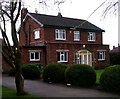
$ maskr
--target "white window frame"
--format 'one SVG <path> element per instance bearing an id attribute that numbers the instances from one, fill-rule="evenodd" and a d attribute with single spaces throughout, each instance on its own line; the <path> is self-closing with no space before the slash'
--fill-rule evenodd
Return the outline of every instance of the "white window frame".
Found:
<path id="1" fill-rule="evenodd" d="M 29 57 L 30 61 L 40 61 L 40 51 L 36 50 L 32 50 L 34 51 L 29 51 Z M 35 55 L 37 54 L 34 53 L 38 53 L 38 59 L 35 59 Z M 33 54 L 33 59 L 31 59 L 31 54 Z"/>
<path id="2" fill-rule="evenodd" d="M 34 33 L 34 39 L 39 39 L 40 37 L 40 30 L 35 30 Z"/>
<path id="3" fill-rule="evenodd" d="M 59 62 L 57 63 L 62 62 L 68 62 L 68 55 L 68 51 L 57 51 L 57 53 L 60 53 L 59 57 L 60 55 L 59 59 L 61 60 L 56 60 Z M 67 56 L 65 56 L 66 54 Z M 66 61 L 65 59 L 66 57 Z M 58 57 L 58 56 L 57 55 L 57 57 Z"/>
<path id="4" fill-rule="evenodd" d="M 94 32 L 88 32 L 88 41 L 96 41 L 96 33 Z"/>
<path id="5" fill-rule="evenodd" d="M 55 36 L 56 40 L 66 40 L 66 30 L 64 29 L 55 29 Z"/>
<path id="6" fill-rule="evenodd" d="M 74 31 L 74 41 L 80 41 L 80 31 Z"/>
<path id="7" fill-rule="evenodd" d="M 103 50 L 99 51 L 98 52 L 98 61 L 102 61 L 105 60 L 106 55 L 105 57 L 105 51 L 101 51 Z M 101 59 L 100 57 L 101 54 Z"/>

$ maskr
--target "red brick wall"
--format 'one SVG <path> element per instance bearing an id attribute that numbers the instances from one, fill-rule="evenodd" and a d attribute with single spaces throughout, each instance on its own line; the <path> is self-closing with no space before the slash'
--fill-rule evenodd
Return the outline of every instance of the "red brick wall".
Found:
<path id="1" fill-rule="evenodd" d="M 41 28 L 40 24 L 39 24 L 29 17 L 27 17 L 27 18 L 22 26 L 24 26 L 25 30 L 24 30 L 28 35 L 27 42 L 29 46 L 29 42 L 30 44 L 31 45 L 38 44 L 46 42 L 71 42 L 83 44 L 102 44 L 102 33 L 100 33 L 96 32 L 96 41 L 94 42 L 89 42 L 88 39 L 88 34 L 89 30 L 88 32 L 82 31 L 80 31 L 80 41 L 78 42 L 79 41 L 74 41 L 74 36 L 73 31 L 72 31 L 68 29 L 66 29 L 66 40 L 55 40 L 55 29 L 58 29 L 56 28 Z M 25 45 L 25 34 L 22 30 L 22 28 L 21 26 L 19 37 L 20 41 L 20 45 Z M 34 38 L 34 30 L 39 28 L 40 30 L 40 34 L 41 38 L 36 40 Z M 30 34 L 29 31 L 29 26 L 30 28 Z"/>
<path id="2" fill-rule="evenodd" d="M 68 50 L 68 55 L 69 59 L 68 64 L 74 64 L 74 54 L 75 52 L 80 50 L 83 49 L 83 45 L 75 44 L 76 45 L 72 44 L 47 44 L 47 63 L 57 62 L 57 51 L 55 50 Z M 86 45 L 86 48 L 84 48 L 92 52 L 93 58 L 94 56 L 93 60 L 94 62 L 94 59 L 96 59 L 96 63 L 93 62 L 93 65 L 93 66 L 103 68 L 101 67 L 109 66 L 110 61 L 109 60 L 109 46 L 95 45 Z M 98 61 L 98 50 L 107 50 L 105 51 L 106 55 L 106 60 L 102 61 Z"/>
<path id="3" fill-rule="evenodd" d="M 66 40 L 55 40 L 55 28 L 44 28 L 45 37 L 45 41 L 50 42 L 68 42 L 72 43 L 70 42 L 74 43 L 85 44 L 102 44 L 102 33 L 100 33 L 96 32 L 96 40 L 97 41 L 93 42 L 88 41 L 88 32 L 80 31 L 80 41 L 74 41 L 74 35 L 72 30 L 70 33 L 70 30 L 66 29 Z"/>
<path id="4" fill-rule="evenodd" d="M 23 27 L 20 28 L 19 37 L 19 42 L 21 46 L 26 45 L 26 43 L 25 32 L 27 35 L 27 45 L 31 45 L 38 44 L 39 42 L 39 44 L 44 42 L 44 31 L 43 27 L 42 29 L 40 25 L 29 17 L 28 16 L 24 23 L 24 26 L 23 23 L 22 24 Z M 42 38 L 35 40 L 34 37 L 34 33 L 35 29 L 39 29 L 40 31 L 40 37 Z M 24 27 L 24 30 L 23 28 Z"/>
<path id="5" fill-rule="evenodd" d="M 22 64 L 44 64 L 44 51 L 43 53 L 44 49 L 45 48 L 36 47 L 32 48 L 34 47 L 22 47 L 21 51 L 22 55 L 21 53 Z M 29 54 L 30 50 L 36 50 L 40 51 L 40 61 L 30 61 L 30 52 Z"/>

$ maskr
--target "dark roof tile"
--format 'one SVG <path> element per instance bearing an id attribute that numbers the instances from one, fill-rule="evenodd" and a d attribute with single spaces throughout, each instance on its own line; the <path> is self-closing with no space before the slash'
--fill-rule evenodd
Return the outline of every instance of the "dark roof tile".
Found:
<path id="1" fill-rule="evenodd" d="M 71 28 L 83 29 L 83 30 L 98 31 L 103 32 L 105 31 L 100 28 L 96 26 L 85 20 L 77 19 L 73 18 L 61 17 L 49 15 L 40 14 L 36 13 L 28 13 L 38 21 L 44 25 L 47 26 L 54 26 L 58 27 Z"/>

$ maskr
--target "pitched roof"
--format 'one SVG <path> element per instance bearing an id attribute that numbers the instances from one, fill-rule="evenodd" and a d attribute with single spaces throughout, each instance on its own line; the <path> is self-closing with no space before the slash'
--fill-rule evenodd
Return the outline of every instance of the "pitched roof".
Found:
<path id="1" fill-rule="evenodd" d="M 39 22 L 43 24 L 45 26 L 53 26 L 51 27 L 55 26 L 53 27 L 64 28 L 62 27 L 67 28 L 73 28 L 86 30 L 93 31 L 106 32 L 104 30 L 87 21 L 85 20 L 78 19 L 72 18 L 63 17 L 59 15 L 57 16 L 48 15 L 35 13 L 28 13 Z"/>

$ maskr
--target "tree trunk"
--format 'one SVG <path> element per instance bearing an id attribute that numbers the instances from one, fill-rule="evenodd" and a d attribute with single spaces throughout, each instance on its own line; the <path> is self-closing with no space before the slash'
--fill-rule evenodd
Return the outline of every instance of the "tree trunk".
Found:
<path id="1" fill-rule="evenodd" d="M 26 94 L 24 91 L 24 79 L 22 75 L 21 64 L 21 55 L 20 48 L 16 47 L 15 50 L 15 58 L 16 56 L 15 62 L 16 67 L 15 65 L 15 67 L 16 71 L 15 69 L 16 72 L 15 77 L 15 81 L 16 85 L 17 95 L 22 95 Z"/>

